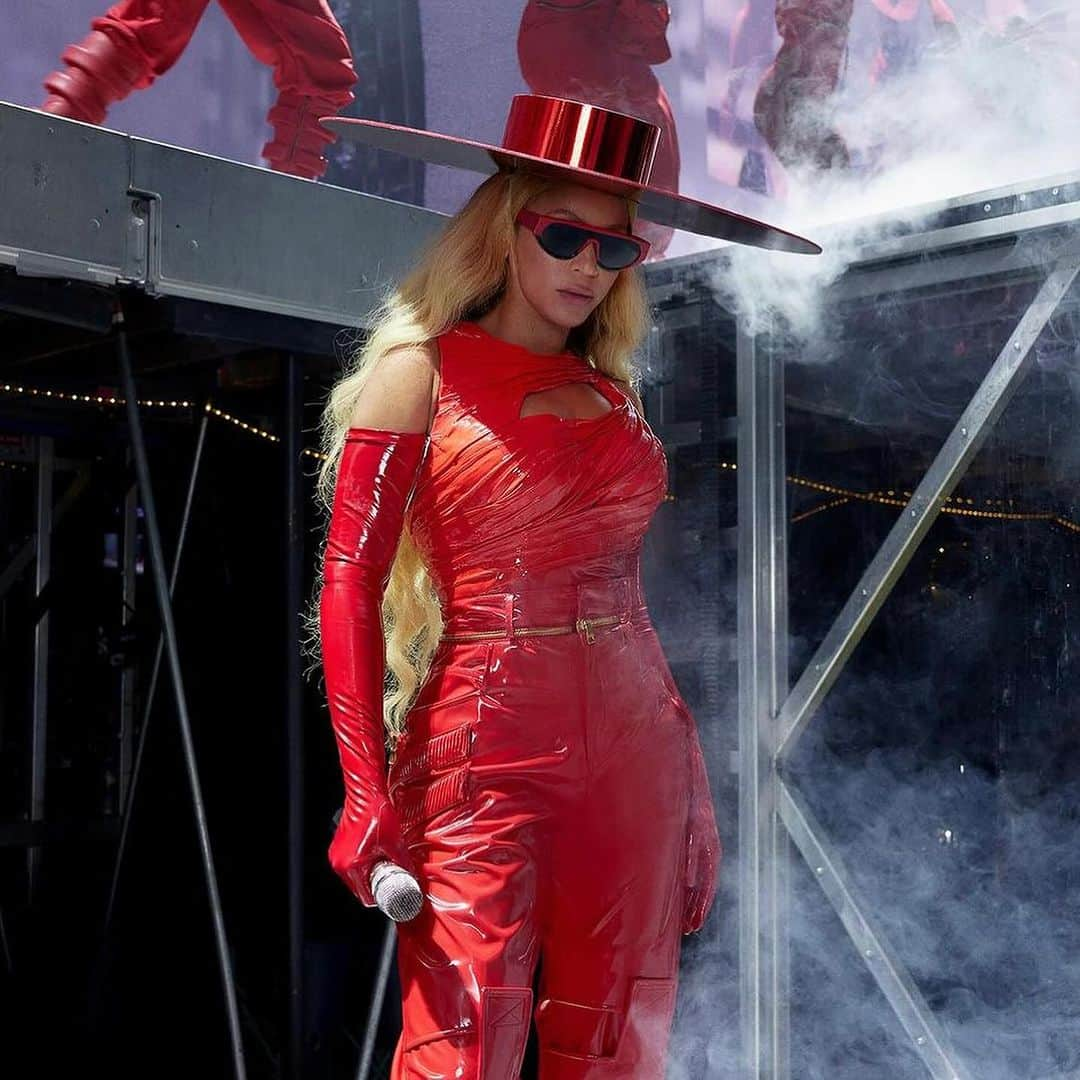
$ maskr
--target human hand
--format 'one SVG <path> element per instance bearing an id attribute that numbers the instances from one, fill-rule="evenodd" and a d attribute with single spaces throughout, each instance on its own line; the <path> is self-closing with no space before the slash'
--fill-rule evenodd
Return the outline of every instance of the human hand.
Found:
<path id="1" fill-rule="evenodd" d="M 686 889 L 682 931 L 686 935 L 702 928 L 715 897 L 719 865 L 722 858 L 722 845 L 719 837 L 706 768 L 696 731 L 691 729 L 691 774 L 692 778 L 691 799 L 687 834 L 685 870 Z"/>
<path id="2" fill-rule="evenodd" d="M 361 816 L 354 816 L 346 810 L 339 819 L 328 853 L 331 866 L 354 895 L 366 906 L 379 906 L 372 883 L 372 873 L 378 864 L 390 863 L 410 874 L 414 879 L 418 877 L 413 859 L 402 838 L 397 813 L 388 799 L 381 799 Z"/>

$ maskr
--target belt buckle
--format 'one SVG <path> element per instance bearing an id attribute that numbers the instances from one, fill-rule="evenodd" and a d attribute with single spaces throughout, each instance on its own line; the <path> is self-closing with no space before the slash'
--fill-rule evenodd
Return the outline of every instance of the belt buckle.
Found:
<path id="1" fill-rule="evenodd" d="M 616 625 L 623 626 L 627 620 L 622 612 L 616 615 L 604 615 L 591 618 L 577 618 L 573 627 L 580 633 L 584 633 L 585 641 L 589 644 L 595 643 L 595 627 L 602 626 Z"/>

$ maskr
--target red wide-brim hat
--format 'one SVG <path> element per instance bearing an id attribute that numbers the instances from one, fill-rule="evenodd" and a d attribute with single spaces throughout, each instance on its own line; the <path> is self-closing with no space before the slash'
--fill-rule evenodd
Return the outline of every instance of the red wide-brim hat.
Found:
<path id="1" fill-rule="evenodd" d="M 653 223 L 746 245 L 797 253 L 818 254 L 823 250 L 816 243 L 778 227 L 663 189 L 649 186 L 648 180 L 661 132 L 659 126 L 633 116 L 568 99 L 531 94 L 513 96 L 502 145 L 492 145 L 424 130 L 359 118 L 332 116 L 320 118 L 321 124 L 341 137 L 432 163 L 490 175 L 501 168 L 520 168 L 634 199 L 640 217 Z"/>

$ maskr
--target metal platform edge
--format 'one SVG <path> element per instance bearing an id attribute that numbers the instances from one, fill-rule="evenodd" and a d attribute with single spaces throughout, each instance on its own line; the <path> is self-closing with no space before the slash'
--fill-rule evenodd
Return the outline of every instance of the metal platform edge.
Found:
<path id="1" fill-rule="evenodd" d="M 0 262 L 22 276 L 72 279 L 104 286 L 133 285 L 152 295 L 194 299 L 346 326 L 362 327 L 381 298 L 440 229 L 447 217 L 434 211 L 157 142 L 0 101 Z"/>
<path id="2" fill-rule="evenodd" d="M 830 266 L 826 276 L 835 280 L 827 289 L 832 300 L 872 297 L 886 280 L 889 291 L 917 288 L 963 278 L 1044 269 L 1080 224 L 1080 171 L 1025 181 L 923 204 L 899 206 L 890 212 L 802 230 L 824 246 L 826 258 L 841 257 L 845 269 L 838 277 Z M 654 304 L 682 291 L 680 283 L 693 276 L 706 286 L 720 279 L 728 269 L 732 244 L 648 264 L 645 272 Z M 797 261 L 819 257 L 764 252 L 762 256 Z"/>

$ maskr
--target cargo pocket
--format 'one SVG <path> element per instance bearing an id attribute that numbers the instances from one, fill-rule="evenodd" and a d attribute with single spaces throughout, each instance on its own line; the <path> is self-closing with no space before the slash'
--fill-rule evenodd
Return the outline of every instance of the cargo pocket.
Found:
<path id="1" fill-rule="evenodd" d="M 543 1000 L 537 1010 L 536 1024 L 542 1054 L 617 1068 L 620 1076 L 632 1076 L 637 1080 L 663 1080 L 666 1050 L 676 997 L 676 979 L 639 977 L 631 981 L 623 1010 L 607 1005 L 593 1005 L 551 998 Z"/>
<path id="2" fill-rule="evenodd" d="M 475 736 L 474 724 L 467 723 L 421 741 L 411 742 L 401 748 L 388 774 L 388 788 L 391 801 L 398 813 L 403 833 L 407 839 L 438 815 L 464 803 L 471 793 L 470 763 Z"/>
<path id="3" fill-rule="evenodd" d="M 539 1004 L 536 1015 L 536 1024 L 539 1043 L 543 1052 L 581 1060 L 597 1061 L 613 1059 L 618 1045 L 619 1013 L 614 1006 L 598 1006 L 548 997 Z"/>
<path id="4" fill-rule="evenodd" d="M 616 1052 L 616 1060 L 634 1070 L 631 1075 L 642 1080 L 662 1080 L 665 1074 L 665 1062 L 668 1040 L 676 1002 L 677 981 L 675 977 L 665 978 L 638 977 L 633 980 L 624 1026 L 621 1032 Z"/>

